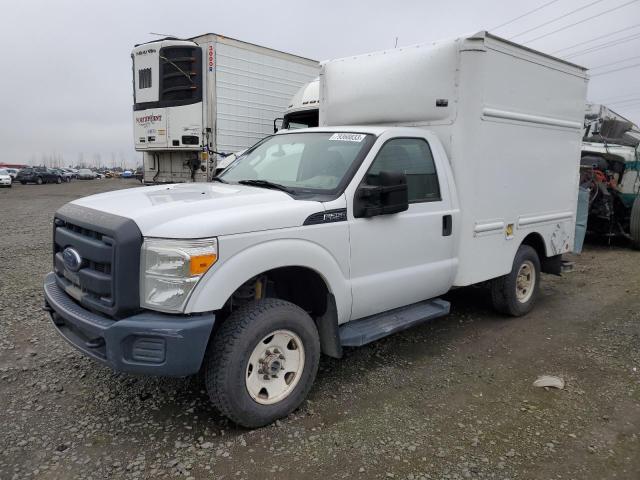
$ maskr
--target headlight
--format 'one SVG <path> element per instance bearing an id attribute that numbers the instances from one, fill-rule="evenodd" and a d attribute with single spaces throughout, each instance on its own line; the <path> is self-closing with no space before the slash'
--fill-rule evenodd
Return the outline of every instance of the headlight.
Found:
<path id="1" fill-rule="evenodd" d="M 143 243 L 141 253 L 140 301 L 142 307 L 169 312 L 182 312 L 190 294 L 200 278 L 218 259 L 217 238 L 189 240 L 181 240 L 146 238 Z"/>

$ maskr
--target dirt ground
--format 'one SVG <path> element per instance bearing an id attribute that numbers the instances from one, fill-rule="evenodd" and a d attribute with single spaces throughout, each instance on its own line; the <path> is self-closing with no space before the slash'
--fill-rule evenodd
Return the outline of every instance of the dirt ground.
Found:
<path id="1" fill-rule="evenodd" d="M 521 319 L 507 319 L 492 312 L 483 288 L 459 289 L 449 295 L 453 314 L 359 349 L 350 349 L 341 361 L 324 358 L 309 400 L 296 413 L 272 426 L 252 431 L 236 428 L 210 407 L 200 378 L 177 379 L 149 378 L 116 374 L 71 349 L 57 334 L 42 309 L 42 277 L 51 269 L 51 224 L 54 211 L 69 200 L 96 192 L 136 186 L 136 181 L 112 179 L 39 186 L 29 185 L 0 190 L 0 479 L 140 478 L 253 479 L 351 478 L 440 479 L 640 479 L 640 254 L 622 243 L 612 246 L 593 241 L 575 261 L 575 271 L 562 277 L 544 276 L 540 300 L 534 312 Z M 544 390 L 531 385 L 540 374 L 560 375 L 566 382 L 565 390 Z"/>

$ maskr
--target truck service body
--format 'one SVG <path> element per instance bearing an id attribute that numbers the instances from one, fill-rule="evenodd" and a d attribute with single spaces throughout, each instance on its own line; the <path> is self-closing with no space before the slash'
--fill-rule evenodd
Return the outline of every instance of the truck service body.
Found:
<path id="1" fill-rule="evenodd" d="M 320 124 L 318 128 L 284 130 L 257 143 L 231 164 L 213 183 L 166 185 L 112 192 L 79 199 L 59 209 L 54 224 L 54 271 L 45 278 L 45 298 L 56 329 L 73 345 L 116 370 L 163 375 L 190 375 L 203 368 L 211 401 L 235 422 L 250 427 L 262 426 L 291 412 L 306 396 L 316 374 L 320 352 L 340 358 L 343 347 L 358 346 L 448 312 L 450 303 L 438 298 L 453 287 L 488 282 L 495 308 L 516 317 L 533 309 L 542 272 L 559 273 L 560 255 L 573 245 L 582 123 L 587 83 L 584 69 L 481 32 L 452 40 L 325 62 L 320 72 Z"/>
<path id="2" fill-rule="evenodd" d="M 319 66 L 317 61 L 290 54 L 215 34 L 205 34 L 185 40 L 168 38 L 138 45 L 132 50 L 134 103 L 133 108 L 134 142 L 137 151 L 143 152 L 144 183 L 162 183 L 208 181 L 216 172 L 216 161 L 219 157 L 215 152 L 232 153 L 245 149 L 272 132 L 274 119 L 282 114 L 291 98 L 299 88 L 318 74 Z"/>

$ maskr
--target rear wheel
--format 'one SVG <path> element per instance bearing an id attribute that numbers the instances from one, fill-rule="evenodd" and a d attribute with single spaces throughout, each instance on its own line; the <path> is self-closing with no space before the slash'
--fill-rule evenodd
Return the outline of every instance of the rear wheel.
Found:
<path id="1" fill-rule="evenodd" d="M 640 193 L 636 198 L 633 204 L 631 212 L 630 223 L 630 233 L 633 247 L 640 250 Z"/>
<path id="2" fill-rule="evenodd" d="M 26 185 L 27 182 L 25 181 L 21 181 L 19 182 L 23 185 Z"/>
<path id="3" fill-rule="evenodd" d="M 523 316 L 532 310 L 538 295 L 540 280 L 540 261 L 536 251 L 531 246 L 521 245 L 516 254 L 511 272 L 505 276 L 494 279 L 491 285 L 492 302 L 495 309 L 500 312 L 512 316 Z"/>
<path id="4" fill-rule="evenodd" d="M 36 184 L 38 185 L 42 185 L 43 183 L 43 179 L 41 177 L 37 177 L 36 180 Z"/>
<path id="5" fill-rule="evenodd" d="M 62 178 L 58 176 L 56 179 L 56 183 L 59 184 L 63 183 L 62 182 Z"/>
<path id="6" fill-rule="evenodd" d="M 237 424 L 250 428 L 263 426 L 288 415 L 300 405 L 310 390 L 318 368 L 320 349 L 318 333 L 313 319 L 303 310 L 290 302 L 271 298 L 247 304 L 235 311 L 224 323 L 211 341 L 205 362 L 205 380 L 209 397 L 218 410 Z"/>

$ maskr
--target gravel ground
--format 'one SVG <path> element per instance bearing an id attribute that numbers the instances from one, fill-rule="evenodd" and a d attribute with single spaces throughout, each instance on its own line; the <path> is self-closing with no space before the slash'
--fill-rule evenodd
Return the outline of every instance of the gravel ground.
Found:
<path id="1" fill-rule="evenodd" d="M 95 192 L 136 186 L 135 181 L 113 179 L 40 186 L 26 185 L 0 191 L 0 475 L 0 479 L 139 478 L 276 479 L 324 478 L 469 479 L 640 479 L 640 254 L 623 245 L 590 244 L 576 260 L 575 271 L 560 278 L 545 275 L 539 304 L 534 312 L 522 319 L 507 319 L 492 313 L 483 288 L 460 289 L 450 294 L 452 315 L 359 349 L 349 350 L 341 361 L 324 358 L 314 387 L 304 407 L 275 425 L 252 431 L 239 429 L 219 415 L 209 404 L 200 378 L 177 379 L 147 378 L 114 373 L 74 351 L 55 332 L 42 308 L 41 283 L 51 264 L 51 223 L 53 211 L 69 200 Z M 535 389 L 531 384 L 539 374 L 559 375 L 567 382 L 564 390 Z"/>

